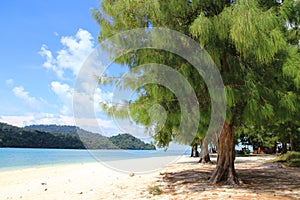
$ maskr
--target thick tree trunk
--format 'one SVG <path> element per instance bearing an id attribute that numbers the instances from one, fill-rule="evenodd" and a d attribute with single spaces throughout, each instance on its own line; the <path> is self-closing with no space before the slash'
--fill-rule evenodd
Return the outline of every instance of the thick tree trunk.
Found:
<path id="1" fill-rule="evenodd" d="M 199 163 L 211 163 L 211 162 L 208 149 L 208 144 L 206 140 L 204 138 L 204 141 L 201 137 L 199 140 L 201 150 L 200 154 L 200 158 Z"/>
<path id="2" fill-rule="evenodd" d="M 220 135 L 218 140 L 217 151 L 218 155 L 216 168 L 212 175 L 210 179 L 210 182 L 214 184 L 221 182 L 226 182 L 224 183 L 232 185 L 236 184 L 241 183 L 240 179 L 237 176 L 234 165 L 235 156 L 234 141 L 234 132 L 233 125 L 231 125 L 226 122 L 225 123 L 223 129 Z"/>

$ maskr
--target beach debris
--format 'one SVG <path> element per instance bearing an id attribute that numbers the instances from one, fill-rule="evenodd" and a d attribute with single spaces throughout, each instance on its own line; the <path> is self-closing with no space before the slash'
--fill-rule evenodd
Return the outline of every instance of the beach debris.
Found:
<path id="1" fill-rule="evenodd" d="M 41 185 L 47 185 L 47 183 L 43 182 L 42 181 Z"/>
<path id="2" fill-rule="evenodd" d="M 44 191 L 47 191 L 47 188 L 45 188 Z"/>
<path id="3" fill-rule="evenodd" d="M 135 175 L 133 172 L 128 175 L 131 177 L 135 176 Z"/>
<path id="4" fill-rule="evenodd" d="M 83 192 L 78 193 L 81 194 L 83 194 Z"/>

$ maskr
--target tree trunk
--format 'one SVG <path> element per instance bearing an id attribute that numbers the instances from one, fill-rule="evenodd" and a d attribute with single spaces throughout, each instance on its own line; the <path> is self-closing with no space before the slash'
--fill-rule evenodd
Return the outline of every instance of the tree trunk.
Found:
<path id="1" fill-rule="evenodd" d="M 216 168 L 212 175 L 210 179 L 210 182 L 214 184 L 221 182 L 225 182 L 227 184 L 234 185 L 242 182 L 240 180 L 237 176 L 234 166 L 235 155 L 234 142 L 234 132 L 233 125 L 231 125 L 226 122 L 225 123 L 223 129 L 220 135 L 218 140 L 217 153 L 218 153 L 217 164 Z"/>
<path id="2" fill-rule="evenodd" d="M 199 153 L 197 149 L 197 144 L 195 144 L 192 146 L 191 157 L 199 157 Z"/>
<path id="3" fill-rule="evenodd" d="M 208 149 L 208 144 L 206 140 L 204 138 L 204 141 L 201 137 L 199 140 L 201 150 L 200 154 L 200 158 L 199 163 L 211 163 L 211 162 Z"/>
<path id="4" fill-rule="evenodd" d="M 292 134 L 290 134 L 290 139 L 289 137 L 290 141 L 290 151 L 294 151 L 294 146 L 293 141 Z"/>
<path id="5" fill-rule="evenodd" d="M 283 142 L 282 145 L 282 152 L 280 153 L 284 154 L 287 153 L 287 146 L 286 142 Z"/>

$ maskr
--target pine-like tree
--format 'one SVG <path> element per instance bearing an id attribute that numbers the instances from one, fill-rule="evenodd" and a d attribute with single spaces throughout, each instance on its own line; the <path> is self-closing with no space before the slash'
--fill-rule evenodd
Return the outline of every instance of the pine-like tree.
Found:
<path id="1" fill-rule="evenodd" d="M 294 97 L 299 98 L 297 89 L 282 85 L 294 81 L 294 86 L 300 87 L 299 56 L 299 51 L 297 47 L 299 39 L 299 14 L 300 1 L 286 0 L 282 3 L 272 0 L 263 1 L 259 0 L 224 0 L 220 1 L 210 0 L 167 0 L 102 0 L 101 10 L 94 10 L 94 17 L 101 27 L 99 42 L 119 32 L 136 28 L 148 28 L 150 32 L 152 27 L 162 27 L 176 30 L 194 38 L 203 47 L 208 51 L 219 69 L 226 87 L 227 105 L 227 116 L 223 129 L 218 138 L 218 156 L 216 169 L 209 180 L 213 183 L 224 181 L 229 184 L 240 183 L 234 168 L 235 151 L 234 146 L 234 128 L 244 125 L 257 127 L 263 123 L 273 123 L 280 120 L 285 121 L 281 116 L 276 116 L 279 103 L 284 111 L 295 113 L 296 109 Z M 189 63 L 167 52 L 153 49 L 133 51 L 115 61 L 118 63 L 127 65 L 131 71 L 137 66 L 147 63 L 158 63 L 171 66 L 187 78 L 194 90 L 200 103 L 199 107 L 203 121 L 199 121 L 199 127 L 198 134 L 205 132 L 210 116 L 210 98 L 205 85 L 201 77 Z M 131 116 L 137 122 L 147 125 L 151 123 L 147 111 L 152 105 L 157 104 L 164 106 L 168 115 L 164 125 L 154 136 L 159 146 L 167 146 L 172 140 L 180 122 L 180 108 L 173 93 L 163 86 L 152 84 L 143 86 L 141 95 L 130 104 Z M 106 108 L 107 112 L 113 112 L 113 107 Z"/>

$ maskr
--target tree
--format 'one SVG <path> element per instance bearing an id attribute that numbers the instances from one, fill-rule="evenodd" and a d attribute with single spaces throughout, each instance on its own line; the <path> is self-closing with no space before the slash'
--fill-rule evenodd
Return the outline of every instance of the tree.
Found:
<path id="1" fill-rule="evenodd" d="M 121 0 L 117 1 L 111 0 L 103 0 L 101 6 L 101 10 L 94 10 L 94 16 L 101 28 L 99 36 L 99 42 L 118 32 L 135 28 L 148 28 L 150 32 L 152 27 L 163 27 L 173 29 L 192 37 L 200 43 L 210 54 L 220 71 L 226 88 L 227 104 L 227 114 L 223 129 L 218 138 L 218 153 L 217 166 L 210 179 L 211 184 L 223 181 L 229 184 L 234 184 L 240 182 L 235 171 L 234 164 L 235 155 L 234 146 L 234 128 L 244 125 L 256 127 L 275 117 L 275 109 L 279 102 L 283 102 L 285 106 L 295 104 L 291 99 L 285 99 L 289 92 L 294 94 L 295 91 L 288 91 L 286 87 L 280 88 L 282 83 L 290 80 L 283 76 L 282 67 L 297 85 L 300 76 L 297 70 L 299 66 L 296 62 L 299 58 L 299 53 L 295 48 L 295 36 L 290 36 L 298 26 L 299 19 L 291 16 L 299 11 L 299 1 L 286 0 L 281 3 L 271 0 L 266 1 L 254 0 L 240 0 L 234 1 L 230 0 L 218 1 L 211 0 L 183 1 L 172 0 L 164 1 Z M 145 111 L 155 104 L 159 104 L 165 107 L 168 115 L 163 128 L 153 136 L 159 146 L 167 146 L 176 133 L 180 119 L 180 108 L 171 91 L 164 87 L 154 84 L 143 86 L 141 95 L 133 101 L 130 106 L 131 115 L 136 122 L 149 125 L 151 120 Z M 181 73 L 191 83 L 199 101 L 199 108 L 205 120 L 210 118 L 211 106 L 210 96 L 202 79 L 192 66 L 184 60 L 163 51 L 150 49 L 133 51 L 115 61 L 118 63 L 127 65 L 131 71 L 137 66 L 147 63 L 161 63 L 172 67 Z M 199 133 L 207 126 L 207 121 L 199 123 Z M 285 25 L 290 21 L 293 25 L 293 31 Z M 108 112 L 114 109 L 105 107 Z"/>

